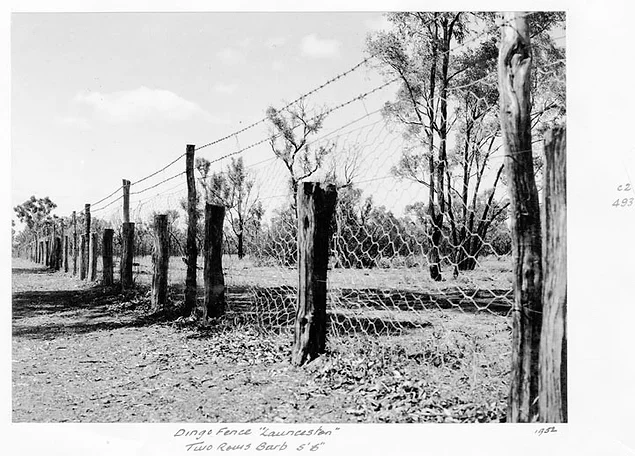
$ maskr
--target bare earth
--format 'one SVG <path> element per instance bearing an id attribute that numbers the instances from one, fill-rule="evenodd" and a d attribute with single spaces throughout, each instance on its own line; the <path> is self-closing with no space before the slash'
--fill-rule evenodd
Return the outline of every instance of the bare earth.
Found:
<path id="1" fill-rule="evenodd" d="M 300 369 L 289 364 L 291 335 L 264 333 L 248 323 L 238 325 L 229 320 L 208 328 L 198 328 L 167 314 L 149 316 L 147 296 L 141 291 L 122 296 L 113 290 L 81 282 L 60 272 L 53 273 L 33 263 L 18 259 L 13 262 L 13 344 L 12 348 L 13 422 L 442 422 L 499 422 L 504 416 L 509 360 L 510 331 L 506 318 L 484 312 L 469 313 L 458 310 L 431 311 L 426 324 L 394 336 L 338 337 L 330 339 L 328 353 Z M 181 297 L 174 291 L 172 297 L 176 303 Z"/>

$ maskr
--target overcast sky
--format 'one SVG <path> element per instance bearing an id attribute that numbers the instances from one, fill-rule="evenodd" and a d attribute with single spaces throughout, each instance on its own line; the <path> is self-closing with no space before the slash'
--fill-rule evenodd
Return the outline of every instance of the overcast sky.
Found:
<path id="1" fill-rule="evenodd" d="M 380 13 L 174 13 L 46 14 L 25 13 L 12 15 L 12 204 L 19 204 L 34 194 L 39 197 L 50 196 L 58 205 L 57 215 L 67 215 L 115 190 L 123 177 L 134 181 L 161 167 L 185 151 L 185 144 L 203 145 L 263 117 L 267 105 L 280 106 L 364 60 L 365 36 L 386 24 Z M 372 68 L 364 67 L 317 94 L 311 104 L 327 106 L 341 103 L 384 82 Z M 202 150 L 200 155 L 210 159 L 243 147 L 267 132 L 262 127 L 214 148 Z M 348 112 L 341 118 L 351 120 L 359 113 L 379 108 L 385 97 L 373 105 L 360 105 L 357 112 Z M 257 149 L 245 161 L 255 161 L 267 152 Z M 171 173 L 184 168 L 180 163 Z"/>

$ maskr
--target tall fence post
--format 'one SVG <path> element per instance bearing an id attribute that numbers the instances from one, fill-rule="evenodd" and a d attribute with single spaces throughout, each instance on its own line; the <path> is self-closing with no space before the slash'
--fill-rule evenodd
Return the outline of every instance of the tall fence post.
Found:
<path id="1" fill-rule="evenodd" d="M 50 234 L 47 233 L 47 237 L 45 240 L 45 266 L 49 267 L 50 266 L 51 254 L 51 249 Z"/>
<path id="2" fill-rule="evenodd" d="M 61 268 L 62 250 L 62 246 L 61 239 L 59 236 L 55 236 L 54 239 L 54 259 L 53 266 L 54 270 L 58 270 Z"/>
<path id="3" fill-rule="evenodd" d="M 214 318 L 222 315 L 225 310 L 225 288 L 222 264 L 222 244 L 223 226 L 225 214 L 225 207 L 207 203 L 205 207 L 204 262 L 204 283 L 205 295 L 203 304 L 198 313 L 203 322 L 207 322 L 208 317 Z"/>
<path id="4" fill-rule="evenodd" d="M 186 173 L 188 197 L 188 224 L 186 245 L 187 255 L 187 266 L 185 290 L 184 301 L 184 315 L 189 317 L 196 306 L 197 284 L 197 254 L 198 254 L 196 241 L 198 217 L 197 206 L 197 198 L 194 173 L 195 145 L 186 145 Z"/>
<path id="5" fill-rule="evenodd" d="M 566 323 L 567 283 L 567 269 L 566 165 L 566 129 L 558 126 L 545 134 L 544 153 L 545 157 L 544 168 L 544 205 L 543 284 L 543 310 L 540 346 L 540 385 L 539 392 L 540 422 L 567 422 L 567 383 L 566 348 L 567 344 Z"/>
<path id="6" fill-rule="evenodd" d="M 85 234 L 81 234 L 79 254 L 79 274 L 80 280 L 86 279 L 87 273 L 87 260 L 86 251 L 87 247 L 86 236 Z"/>
<path id="7" fill-rule="evenodd" d="M 85 266 L 86 270 L 84 272 L 84 279 L 90 280 L 90 274 L 89 276 L 90 268 L 90 257 L 91 231 L 91 221 L 90 204 L 85 204 L 85 246 L 83 262 Z"/>
<path id="8" fill-rule="evenodd" d="M 97 278 L 97 259 L 98 255 L 97 250 L 97 233 L 91 231 L 90 235 L 89 250 L 89 256 L 88 279 L 90 281 L 95 281 Z"/>
<path id="9" fill-rule="evenodd" d="M 134 223 L 130 222 L 129 206 L 130 192 L 130 181 L 123 178 L 123 212 L 122 235 L 122 252 L 120 268 L 120 282 L 123 290 L 133 288 L 133 271 L 134 249 Z"/>
<path id="10" fill-rule="evenodd" d="M 167 215 L 162 214 L 156 215 L 154 221 L 155 229 L 153 258 L 153 271 L 151 297 L 151 308 L 152 312 L 163 311 L 167 303 L 168 278 L 169 256 L 169 245 L 168 222 Z"/>
<path id="11" fill-rule="evenodd" d="M 531 125 L 530 75 L 532 62 L 529 27 L 523 13 L 507 12 L 504 17 L 498 63 L 500 103 L 500 118 L 510 201 L 510 221 L 512 244 L 514 300 L 512 310 L 512 358 L 510 392 L 508 399 L 507 422 L 530 422 L 538 419 L 539 348 L 542 317 L 542 248 L 539 199 L 535 182 L 532 151 Z"/>
<path id="12" fill-rule="evenodd" d="M 65 254 L 65 224 L 63 218 L 60 221 L 60 246 L 59 265 L 59 269 L 64 270 L 67 260 Z"/>
<path id="13" fill-rule="evenodd" d="M 102 285 L 109 286 L 113 285 L 113 245 L 114 229 L 106 228 L 103 233 L 102 250 L 102 272 L 103 276 Z"/>
<path id="14" fill-rule="evenodd" d="M 325 350 L 327 325 L 326 302 L 327 289 L 326 285 L 329 249 L 329 229 L 336 202 L 337 192 L 334 185 L 328 185 L 323 188 L 318 182 L 303 182 L 299 185 L 297 198 L 298 216 L 298 269 L 299 275 L 298 300 L 294 330 L 294 342 L 292 356 L 292 363 L 299 366 L 315 358 Z"/>
<path id="15" fill-rule="evenodd" d="M 122 223 L 122 253 L 120 269 L 120 277 L 121 285 L 123 290 L 133 288 L 133 269 L 134 247 L 134 230 L 135 224 L 131 222 Z"/>
<path id="16" fill-rule="evenodd" d="M 56 256 L 57 252 L 56 246 L 56 242 L 57 228 L 54 220 L 52 226 L 52 231 L 50 239 L 51 241 L 51 250 L 50 254 L 49 265 L 52 269 L 57 270 L 57 260 Z"/>
<path id="17" fill-rule="evenodd" d="M 130 180 L 122 179 L 123 183 L 122 187 L 123 189 L 123 223 L 129 223 L 130 221 L 129 211 L 130 193 L 130 188 L 131 184 Z"/>
<path id="18" fill-rule="evenodd" d="M 67 228 L 62 220 L 62 241 L 63 243 L 62 266 L 64 273 L 68 273 L 69 271 L 68 259 L 69 253 L 69 238 L 68 231 L 63 228 Z"/>
<path id="19" fill-rule="evenodd" d="M 77 229 L 76 211 L 72 211 L 72 216 L 73 236 L 72 249 L 73 263 L 72 268 L 72 272 L 73 276 L 76 276 L 78 271 L 77 268 L 78 246 Z"/>

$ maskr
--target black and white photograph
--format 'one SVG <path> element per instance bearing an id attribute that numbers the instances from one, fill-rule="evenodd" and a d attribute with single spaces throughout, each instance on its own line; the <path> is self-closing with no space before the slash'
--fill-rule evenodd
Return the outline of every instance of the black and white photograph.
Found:
<path id="1" fill-rule="evenodd" d="M 111 435 L 114 443 L 98 437 L 94 454 L 289 453 L 349 454 L 356 438 L 363 451 L 397 452 L 403 434 L 404 454 L 424 454 L 414 440 L 419 431 L 446 436 L 461 428 L 488 439 L 494 429 L 560 445 L 559 454 L 596 448 L 573 437 L 583 404 L 577 375 L 586 377 L 574 352 L 584 326 L 571 326 L 567 305 L 591 310 L 580 290 L 580 258 L 601 253 L 578 250 L 579 242 L 580 172 L 593 182 L 594 164 L 580 164 L 579 139 L 566 124 L 584 103 L 571 97 L 571 78 L 579 88 L 579 68 L 569 69 L 571 12 L 565 6 L 522 11 L 434 8 L 422 3 L 416 9 L 351 11 L 134 11 L 10 11 L 10 197 L 11 239 L 10 304 L 7 308 L 10 426 L 25 430 L 48 422 L 61 432 L 90 428 Z M 599 213 L 611 214 L 605 223 L 625 226 L 633 218 L 635 189 L 629 175 L 631 159 L 615 160 L 615 174 L 605 174 L 600 213 L 586 203 L 587 233 L 601 226 Z M 584 273 L 632 277 L 633 269 L 589 260 Z M 631 454 L 627 444 L 617 439 L 608 454 Z M 139 437 L 161 425 L 161 440 Z M 611 382 L 635 380 L 631 367 Z M 79 437 L 77 450 L 91 448 L 90 438 Z M 450 436 L 447 451 L 466 443 Z M 36 454 L 24 445 L 13 454 Z M 595 113 L 609 123 L 614 113 Z M 70 442 L 56 450 L 70 455 Z M 633 250 L 630 235 L 622 248 Z M 592 304 L 598 313 L 608 302 Z"/>

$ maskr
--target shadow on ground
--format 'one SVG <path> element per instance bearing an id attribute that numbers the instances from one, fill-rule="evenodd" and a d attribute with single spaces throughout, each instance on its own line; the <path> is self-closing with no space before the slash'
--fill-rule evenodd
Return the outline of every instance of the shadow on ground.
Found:
<path id="1" fill-rule="evenodd" d="M 122 295 L 117 288 L 97 286 L 82 290 L 66 290 L 23 292 L 14 293 L 12 304 L 12 333 L 14 337 L 24 337 L 36 339 L 50 339 L 61 335 L 80 334 L 103 330 L 109 330 L 126 327 L 142 327 L 166 320 L 166 315 L 161 313 L 151 314 L 134 311 L 147 305 L 147 300 L 141 299 L 139 290 Z"/>

